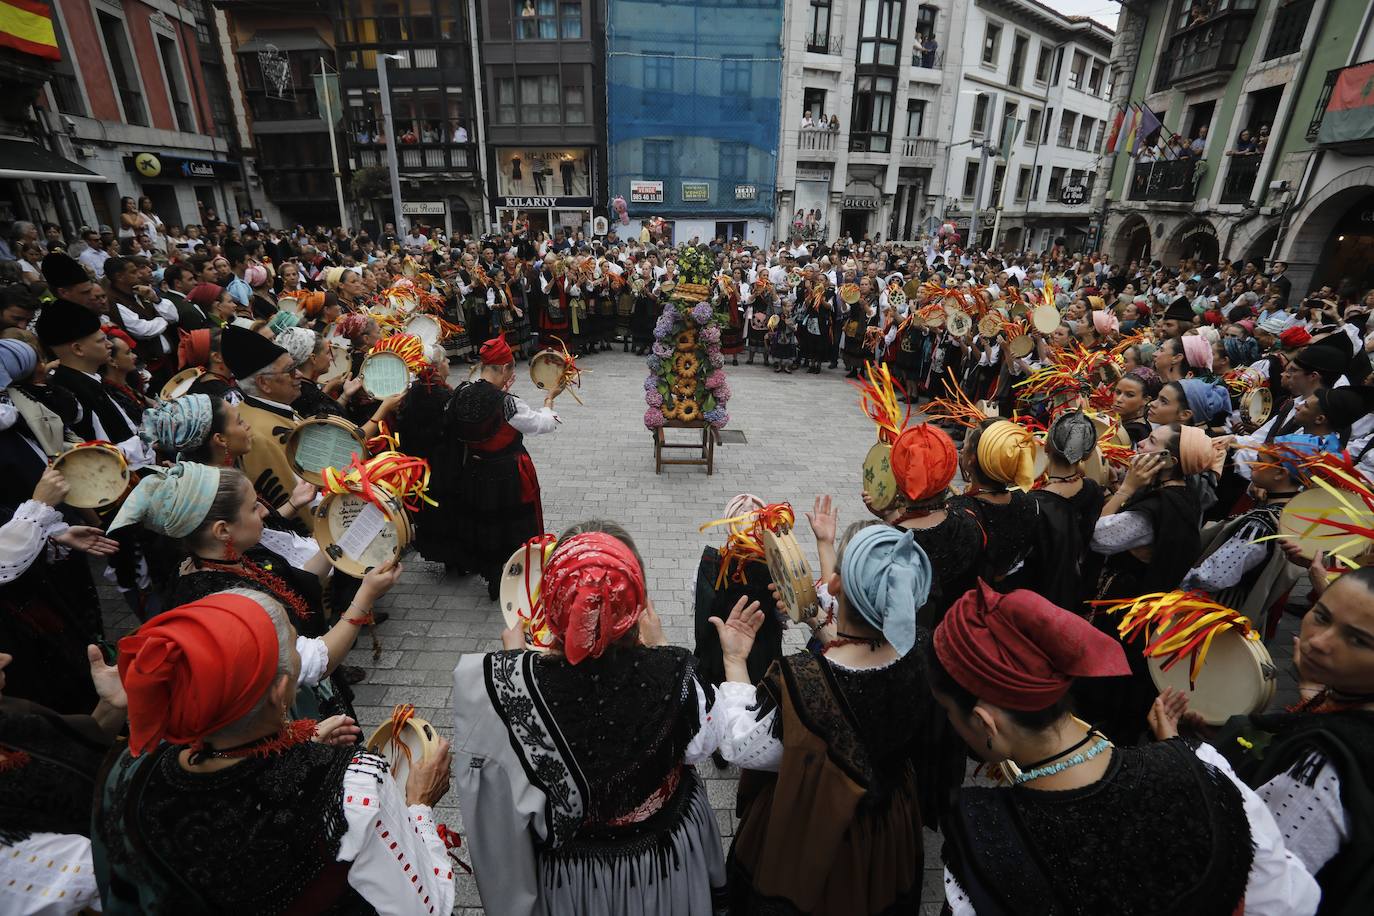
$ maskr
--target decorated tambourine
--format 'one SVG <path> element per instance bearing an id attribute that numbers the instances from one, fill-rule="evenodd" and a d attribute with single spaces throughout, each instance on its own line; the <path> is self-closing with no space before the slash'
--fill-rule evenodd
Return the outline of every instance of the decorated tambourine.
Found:
<path id="1" fill-rule="evenodd" d="M 399 559 L 412 540 L 413 532 L 409 516 L 400 502 L 378 488 L 373 488 L 371 501 L 352 491 L 327 494 L 313 511 L 315 538 L 329 562 L 340 572 L 355 578 L 362 578 L 369 570 Z"/>
<path id="2" fill-rule="evenodd" d="M 1240 396 L 1239 403 L 1242 420 L 1248 425 L 1256 427 L 1262 426 L 1270 417 L 1273 405 L 1272 393 L 1267 386 L 1250 388 Z"/>
<path id="3" fill-rule="evenodd" d="M 89 442 L 74 446 L 54 457 L 51 463 L 52 468 L 62 473 L 69 487 L 64 503 L 75 508 L 97 509 L 112 506 L 128 492 L 132 478 L 123 453 L 113 444 L 106 442 Z"/>
<path id="4" fill-rule="evenodd" d="M 303 420 L 289 433 L 285 446 L 285 453 L 292 468 L 301 478 L 318 487 L 323 483 L 322 471 L 326 468 L 345 468 L 352 462 L 355 456 L 364 459 L 368 456 L 366 441 L 361 429 L 345 419 L 332 416 L 320 416 Z"/>
<path id="5" fill-rule="evenodd" d="M 388 351 L 376 351 L 369 354 L 362 363 L 359 372 L 365 391 L 374 398 L 380 400 L 404 393 L 411 382 L 411 371 L 405 359 L 399 353 Z"/>
<path id="6" fill-rule="evenodd" d="M 760 533 L 766 561 L 773 581 L 777 588 L 779 600 L 789 617 L 795 621 L 800 621 L 812 615 L 817 602 L 814 574 L 790 528 L 780 527 L 775 530 L 765 527 Z"/>
<path id="7" fill-rule="evenodd" d="M 1035 330 L 1044 335 L 1052 334 L 1061 324 L 1061 315 L 1055 307 L 1047 305 L 1041 305 L 1030 311 L 1031 324 Z"/>
<path id="8" fill-rule="evenodd" d="M 891 464 L 892 446 L 886 442 L 877 442 L 870 448 L 863 463 L 863 491 L 867 496 L 870 507 L 877 512 L 883 512 L 890 508 L 898 496 L 898 485 Z"/>
<path id="9" fill-rule="evenodd" d="M 902 286 L 902 290 L 909 301 L 916 302 L 920 300 L 922 283 L 920 279 L 913 277 Z"/>
<path id="10" fill-rule="evenodd" d="M 322 386 L 332 381 L 346 376 L 351 370 L 351 360 L 349 354 L 347 341 L 339 338 L 332 338 L 328 340 L 330 356 L 330 361 L 328 366 L 316 382 Z"/>
<path id="11" fill-rule="evenodd" d="M 427 348 L 442 341 L 444 330 L 441 321 L 435 316 L 427 314 L 415 314 L 404 323 L 404 332 L 416 336 Z"/>
<path id="12" fill-rule="evenodd" d="M 562 354 L 555 350 L 545 350 L 535 355 L 530 362 L 529 372 L 532 381 L 540 390 L 557 390 L 561 385 L 567 364 Z"/>
<path id="13" fill-rule="evenodd" d="M 998 313 L 992 312 L 988 312 L 978 321 L 978 330 L 981 337 L 988 339 L 995 339 L 1002 330 L 1002 318 Z"/>
<path id="14" fill-rule="evenodd" d="M 973 319 L 962 309 L 946 306 L 945 310 L 946 320 L 946 326 L 949 333 L 955 337 L 962 338 L 968 335 L 973 330 Z"/>
<path id="15" fill-rule="evenodd" d="M 543 615 L 537 611 L 544 570 L 556 547 L 556 536 L 542 535 L 526 542 L 513 553 L 503 568 L 499 594 L 500 608 L 507 628 L 520 628 L 524 635 L 527 648 L 546 652 L 554 641 Z"/>
<path id="16" fill-rule="evenodd" d="M 172 376 L 163 386 L 160 392 L 161 400 L 172 400 L 183 396 L 189 392 L 197 380 L 207 371 L 200 367 L 190 367 Z"/>
<path id="17" fill-rule="evenodd" d="M 1285 506 L 1279 519 L 1279 536 L 1288 543 L 1295 545 L 1305 559 L 1311 560 L 1319 550 L 1329 558 L 1347 561 L 1346 565 L 1355 565 L 1374 545 L 1365 534 L 1342 530 L 1341 525 L 1352 525 L 1367 530 L 1370 526 L 1370 512 L 1364 501 L 1354 495 L 1322 487 L 1313 487 L 1294 496 Z"/>
<path id="18" fill-rule="evenodd" d="M 414 705 L 407 704 L 394 708 L 391 717 L 374 731 L 366 742 L 366 750 L 387 760 L 391 774 L 403 791 L 412 766 L 436 752 L 439 737 L 429 722 L 414 715 Z"/>
<path id="19" fill-rule="evenodd" d="M 1190 711 L 1196 712 L 1210 725 L 1220 725 L 1233 716 L 1259 713 L 1267 707 L 1275 693 L 1277 671 L 1268 652 L 1247 616 L 1213 602 L 1204 593 L 1175 591 L 1145 595 L 1127 602 L 1093 602 L 1110 612 L 1124 612 L 1118 630 L 1125 641 L 1144 639 L 1143 651 L 1152 679 L 1159 689 L 1174 688 L 1188 695 Z"/>
<path id="20" fill-rule="evenodd" d="M 1026 326 L 1019 322 L 1008 322 L 1003 326 L 1007 337 L 1007 346 L 1013 357 L 1024 358 L 1030 355 L 1034 348 L 1034 341 L 1027 332 Z"/>
<path id="21" fill-rule="evenodd" d="M 851 283 L 847 283 L 840 287 L 839 294 L 842 301 L 847 305 L 852 305 L 858 302 L 861 296 L 861 292 L 858 286 Z"/>

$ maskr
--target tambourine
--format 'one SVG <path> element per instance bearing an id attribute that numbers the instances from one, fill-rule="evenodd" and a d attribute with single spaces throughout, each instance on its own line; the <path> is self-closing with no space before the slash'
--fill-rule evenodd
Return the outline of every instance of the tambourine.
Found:
<path id="1" fill-rule="evenodd" d="M 861 293 L 858 286 L 854 284 L 844 284 L 840 289 L 840 297 L 843 302 L 848 305 L 852 305 L 858 302 L 861 296 Z"/>
<path id="2" fill-rule="evenodd" d="M 863 463 L 863 492 L 869 497 L 869 504 L 874 511 L 882 512 L 890 508 L 899 493 L 898 486 L 890 461 L 892 446 L 886 442 L 879 442 L 871 447 Z"/>
<path id="3" fill-rule="evenodd" d="M 1037 332 L 1047 335 L 1051 334 L 1061 325 L 1061 315 L 1053 306 L 1041 305 L 1030 311 L 1031 324 Z"/>
<path id="4" fill-rule="evenodd" d="M 1021 325 L 1003 325 L 1007 335 L 1007 346 L 1013 357 L 1024 358 L 1030 355 L 1034 348 L 1034 340 L 1027 334 Z"/>
<path id="5" fill-rule="evenodd" d="M 1257 427 L 1263 425 L 1270 417 L 1273 405 L 1272 393 L 1266 385 L 1247 390 L 1239 399 L 1240 412 L 1243 421 L 1248 425 Z"/>
<path id="6" fill-rule="evenodd" d="M 567 365 L 566 358 L 559 352 L 555 350 L 546 350 L 538 353 L 530 360 L 529 372 L 532 381 L 540 390 L 556 390 L 562 386 Z"/>
<path id="7" fill-rule="evenodd" d="M 1259 639 L 1249 637 L 1241 628 L 1229 628 L 1217 632 L 1211 641 L 1195 682 L 1190 688 L 1189 679 L 1190 666 L 1187 659 L 1179 660 L 1166 672 L 1160 658 L 1147 658 L 1151 679 L 1160 690 L 1171 687 L 1188 695 L 1188 711 L 1197 712 L 1209 725 L 1221 725 L 1233 716 L 1254 714 L 1263 711 L 1272 700 L 1276 689 L 1277 671 L 1268 651 Z"/>
<path id="8" fill-rule="evenodd" d="M 402 504 L 375 487 L 372 492 L 375 502 L 365 500 L 361 495 L 351 492 L 328 494 L 312 511 L 314 518 L 313 533 L 327 559 L 340 572 L 355 578 L 362 578 L 368 571 L 398 558 L 412 540 L 413 529 L 408 515 Z"/>
<path id="9" fill-rule="evenodd" d="M 406 392 L 411 380 L 411 374 L 404 358 L 397 353 L 383 350 L 369 354 L 362 362 L 359 373 L 365 391 L 374 398 L 380 400 Z"/>
<path id="10" fill-rule="evenodd" d="M 945 311 L 947 329 L 951 335 L 961 338 L 969 334 L 973 328 L 973 320 L 967 313 L 960 309 L 946 306 Z"/>
<path id="11" fill-rule="evenodd" d="M 412 715 L 399 715 L 394 711 L 392 718 L 377 728 L 367 740 L 366 745 L 367 750 L 387 760 L 390 772 L 403 792 L 412 762 L 422 761 L 436 750 L 439 738 L 430 722 Z"/>
<path id="12" fill-rule="evenodd" d="M 160 392 L 161 400 L 172 400 L 183 396 L 189 392 L 195 383 L 206 370 L 200 367 L 190 367 L 172 376 L 163 386 Z"/>
<path id="13" fill-rule="evenodd" d="M 920 297 L 922 282 L 917 278 L 912 278 L 903 285 L 902 290 L 909 301 L 915 302 L 919 301 Z"/>
<path id="14" fill-rule="evenodd" d="M 1279 533 L 1287 543 L 1294 544 L 1305 559 L 1311 560 L 1319 550 L 1329 557 L 1337 556 L 1353 562 L 1363 556 L 1374 544 L 1371 540 L 1361 535 L 1348 533 L 1313 520 L 1329 519 L 1336 522 L 1370 527 L 1371 521 L 1365 513 L 1349 510 L 1337 495 L 1323 488 L 1314 488 L 1303 491 L 1291 499 L 1283 509 L 1279 522 Z M 1357 496 L 1347 494 L 1346 498 L 1357 511 L 1365 505 Z"/>
<path id="15" fill-rule="evenodd" d="M 330 339 L 328 343 L 331 355 L 329 366 L 318 378 L 317 383 L 323 386 L 336 379 L 346 376 L 351 371 L 351 361 L 349 355 L 347 341 L 340 338 Z"/>
<path id="16" fill-rule="evenodd" d="M 64 503 L 71 507 L 93 509 L 111 506 L 120 500 L 129 489 L 132 479 L 124 454 L 115 446 L 107 443 L 86 443 L 76 445 L 53 458 L 50 467 L 61 472 L 69 487 Z"/>
<path id="17" fill-rule="evenodd" d="M 994 338 L 1002 331 L 1002 321 L 999 315 L 990 311 L 982 317 L 978 323 L 978 327 L 979 333 L 982 337 L 990 339 Z"/>
<path id="18" fill-rule="evenodd" d="M 817 603 L 814 575 L 790 529 L 783 528 L 777 531 L 766 528 L 761 532 L 765 558 L 772 578 L 778 590 L 779 599 L 790 618 L 795 621 L 800 621 L 811 615 Z"/>
<path id="19" fill-rule="evenodd" d="M 919 316 L 925 321 L 925 326 L 934 329 L 939 329 L 944 328 L 946 321 L 946 312 L 939 309 L 931 309 L 930 313 Z"/>
<path id="20" fill-rule="evenodd" d="M 404 332 L 416 336 L 427 348 L 441 341 L 443 334 L 442 326 L 437 318 L 428 314 L 418 314 L 409 318 L 404 325 Z"/>
<path id="21" fill-rule="evenodd" d="M 318 487 L 323 484 L 322 470 L 328 467 L 343 469 L 351 463 L 355 455 L 363 461 L 368 457 L 366 440 L 360 428 L 342 418 L 331 416 L 321 416 L 302 420 L 288 435 L 285 445 L 286 457 L 292 468 L 301 478 Z"/>
<path id="22" fill-rule="evenodd" d="M 527 622 L 531 619 L 534 605 L 538 599 L 544 570 L 556 547 L 556 540 L 550 535 L 543 538 L 534 538 L 517 548 L 503 568 L 499 594 L 500 607 L 505 625 L 509 628 L 521 628 L 528 648 L 538 651 L 547 651 L 553 637 L 545 628 L 532 632 Z"/>

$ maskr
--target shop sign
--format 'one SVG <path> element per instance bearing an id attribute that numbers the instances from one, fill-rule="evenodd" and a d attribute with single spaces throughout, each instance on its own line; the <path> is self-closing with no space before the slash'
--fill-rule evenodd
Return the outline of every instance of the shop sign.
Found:
<path id="1" fill-rule="evenodd" d="M 827 169 L 797 168 L 796 173 L 796 179 L 799 181 L 808 181 L 829 182 L 831 177 L 831 172 Z"/>
<path id="2" fill-rule="evenodd" d="M 410 216 L 429 215 L 445 215 L 446 207 L 443 201 L 403 201 L 401 209 L 402 215 Z"/>
<path id="3" fill-rule="evenodd" d="M 133 153 L 127 160 L 128 168 L 133 172 L 145 178 L 178 178 L 202 180 L 239 180 L 242 176 L 239 163 L 217 160 L 191 159 L 144 151 Z"/>
<path id="4" fill-rule="evenodd" d="M 543 209 L 558 206 L 560 199 L 555 197 L 502 197 L 500 201 L 502 206 L 532 209 Z"/>
<path id="5" fill-rule="evenodd" d="M 734 190 L 735 200 L 756 200 L 758 195 L 757 187 L 754 185 L 737 185 Z"/>
<path id="6" fill-rule="evenodd" d="M 689 182 L 683 181 L 681 187 L 681 200 L 684 202 L 707 202 L 710 198 L 710 187 L 708 182 Z"/>
<path id="7" fill-rule="evenodd" d="M 640 180 L 630 182 L 630 203 L 662 203 L 664 199 L 664 181 L 657 181 Z"/>
<path id="8" fill-rule="evenodd" d="M 844 196 L 841 203 L 841 208 L 848 210 L 866 210 L 875 211 L 879 209 L 879 203 L 877 198 L 870 197 Z"/>
<path id="9" fill-rule="evenodd" d="M 1218 233 L 1216 228 L 1207 222 L 1200 222 L 1184 233 L 1180 239 L 1180 244 L 1182 245 L 1194 240 L 1202 238 L 1208 238 L 1214 241 L 1218 239 Z"/>
<path id="10" fill-rule="evenodd" d="M 1087 198 L 1087 190 L 1085 185 L 1080 183 L 1070 183 L 1062 186 L 1060 200 L 1062 204 L 1071 206 L 1083 204 Z"/>

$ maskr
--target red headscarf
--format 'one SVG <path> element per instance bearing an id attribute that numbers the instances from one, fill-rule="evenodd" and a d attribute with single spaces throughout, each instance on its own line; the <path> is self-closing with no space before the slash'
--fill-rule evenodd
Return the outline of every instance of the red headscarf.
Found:
<path id="1" fill-rule="evenodd" d="M 203 309 L 207 309 L 213 306 L 220 298 L 224 288 L 216 284 L 202 282 L 192 288 L 187 297 L 193 303 Z"/>
<path id="2" fill-rule="evenodd" d="M 363 335 L 371 318 L 368 314 L 357 312 L 351 312 L 340 317 L 335 326 L 339 335 L 344 337 L 354 344 L 358 343 Z"/>
<path id="3" fill-rule="evenodd" d="M 1067 693 L 1074 677 L 1098 677 L 1130 674 L 1130 669 L 1120 644 L 1084 619 L 1057 606 L 1030 590 L 1016 590 L 1004 595 L 980 580 L 977 586 L 954 603 L 935 631 L 932 645 L 941 664 L 956 682 L 979 699 L 1009 710 L 1036 711 L 1050 707 Z"/>
<path id="4" fill-rule="evenodd" d="M 278 670 L 278 638 L 270 616 L 256 601 L 240 595 L 214 594 L 157 616 L 118 642 L 118 669 L 127 694 L 131 753 L 136 756 L 164 741 L 176 744 L 200 745 L 204 738 L 245 716 L 269 688 Z"/>
<path id="5" fill-rule="evenodd" d="M 189 367 L 208 367 L 211 352 L 212 338 L 211 329 L 196 329 L 190 332 L 179 331 L 180 340 L 178 352 L 180 369 L 185 369 Z"/>
<path id="6" fill-rule="evenodd" d="M 918 502 L 932 498 L 945 490 L 949 485 L 957 469 L 958 453 L 950 437 L 940 429 L 928 424 L 919 424 L 905 429 L 893 443 L 890 462 L 898 484 L 908 499 Z"/>
<path id="7" fill-rule="evenodd" d="M 514 354 L 502 334 L 483 343 L 479 352 L 482 365 L 502 365 L 514 363 Z"/>
<path id="8" fill-rule="evenodd" d="M 113 326 L 106 326 L 105 331 L 107 337 L 120 339 L 132 350 L 137 352 L 137 344 L 134 338 L 126 331 L 120 328 Z"/>
<path id="9" fill-rule="evenodd" d="M 630 548 L 617 538 L 604 533 L 589 532 L 573 536 L 558 546 L 543 574 L 540 599 L 545 605 L 550 631 L 562 641 L 564 656 L 574 665 L 589 657 L 598 659 L 609 646 L 634 627 L 645 604 L 645 586 L 642 568 Z"/>
<path id="10" fill-rule="evenodd" d="M 1307 345 L 1312 339 L 1310 334 L 1306 329 L 1299 327 L 1289 327 L 1279 334 L 1279 340 L 1282 346 L 1287 349 L 1293 349 Z"/>

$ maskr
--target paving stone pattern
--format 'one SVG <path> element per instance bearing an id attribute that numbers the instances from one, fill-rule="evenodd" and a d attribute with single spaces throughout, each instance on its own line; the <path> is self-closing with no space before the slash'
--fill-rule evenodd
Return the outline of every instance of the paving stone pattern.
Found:
<path id="1" fill-rule="evenodd" d="M 751 492 L 770 502 L 787 500 L 798 510 L 799 543 L 815 565 L 815 546 L 802 515 L 819 493 L 836 497 L 841 526 L 867 516 L 860 498 L 860 464 L 874 440 L 874 428 L 858 407 L 856 390 L 841 380 L 842 370 L 829 370 L 818 376 L 777 374 L 761 365 L 726 367 L 732 392 L 730 428 L 744 433 L 748 443 L 717 446 L 714 476 L 699 467 L 671 467 L 654 474 L 652 438 L 643 425 L 643 359 L 616 351 L 585 359 L 581 407 L 567 394 L 557 401 L 562 424 L 555 433 L 525 440 L 541 479 L 546 523 L 551 533 L 592 517 L 620 522 L 635 538 L 646 560 L 650 592 L 670 643 L 692 647 L 694 579 L 702 548 L 722 540 L 716 533 L 699 534 L 698 526 L 722 516 L 726 501 L 739 492 Z M 392 616 L 378 631 L 383 651 L 375 662 L 365 634 L 347 661 L 368 669 L 368 679 L 355 687 L 355 705 L 365 734 L 386 718 L 394 704 L 410 703 L 446 737 L 452 734 L 452 670 L 461 654 L 500 649 L 501 616 L 479 577 L 446 577 L 443 567 L 414 557 L 408 559 L 400 582 L 380 603 Z M 700 767 L 725 842 L 734 835 L 736 769 L 718 770 L 709 762 Z M 922 914 L 937 914 L 943 899 L 938 836 L 927 829 Z M 136 623 L 112 588 L 101 589 L 111 639 L 126 633 Z M 471 876 L 460 875 L 455 913 L 472 916 L 482 912 L 476 885 Z M 514 391 L 536 406 L 543 400 L 521 364 Z M 439 819 L 462 830 L 456 795 L 451 793 L 438 808 Z M 788 632 L 788 645 L 800 649 L 805 638 L 796 630 Z M 686 440 L 694 431 L 677 430 L 673 438 Z M 453 379 L 467 376 L 465 367 L 454 370 Z"/>

